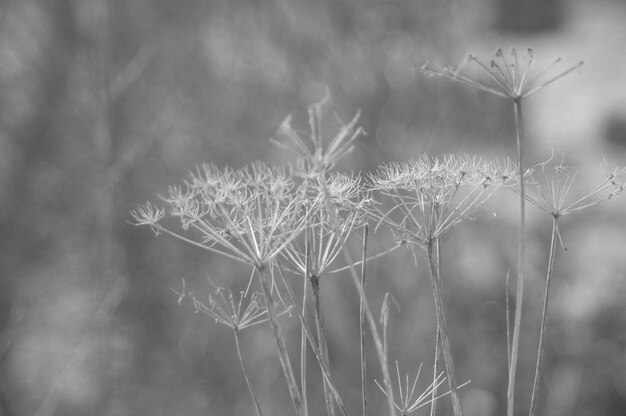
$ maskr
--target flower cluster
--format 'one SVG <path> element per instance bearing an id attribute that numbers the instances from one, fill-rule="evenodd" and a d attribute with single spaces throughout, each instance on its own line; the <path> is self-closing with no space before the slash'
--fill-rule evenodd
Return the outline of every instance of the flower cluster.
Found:
<path id="1" fill-rule="evenodd" d="M 510 160 L 499 162 L 486 162 L 478 158 L 466 156 L 450 155 L 440 159 L 423 156 L 405 163 L 391 163 L 381 166 L 377 172 L 371 175 L 369 179 L 373 188 L 379 191 L 393 202 L 392 207 L 385 212 L 379 212 L 378 217 L 379 224 L 384 224 L 412 241 L 424 244 L 437 238 L 463 219 L 467 217 L 488 198 L 496 185 L 513 183 L 517 180 L 516 167 Z"/>
<path id="2" fill-rule="evenodd" d="M 564 164 L 564 158 L 557 162 L 552 155 L 549 159 L 532 167 L 529 171 L 530 178 L 526 198 L 530 203 L 545 212 L 555 217 L 571 214 L 590 207 L 610 199 L 624 190 L 624 176 L 626 172 L 626 168 L 609 170 L 605 168 L 606 172 L 603 179 L 592 189 L 581 197 L 571 200 L 568 196 L 575 182 L 577 174 L 572 168 Z"/>
<path id="3" fill-rule="evenodd" d="M 421 68 L 426 74 L 448 78 L 498 96 L 514 100 L 519 100 L 528 96 L 579 68 L 583 63 L 582 61 L 575 65 L 548 78 L 544 78 L 562 59 L 558 58 L 551 64 L 538 73 L 531 75 L 535 62 L 535 57 L 532 49 L 528 48 L 526 56 L 520 57 L 515 48 L 512 48 L 508 58 L 502 49 L 498 48 L 494 58 L 488 59 L 486 64 L 477 54 L 469 54 L 458 68 L 442 67 L 428 62 Z M 488 81 L 484 81 L 469 74 L 464 71 L 466 65 L 472 63 L 477 65 L 480 70 L 487 75 Z"/>
<path id="4" fill-rule="evenodd" d="M 296 192 L 291 173 L 282 168 L 272 167 L 259 162 L 238 170 L 227 168 L 221 169 L 212 164 L 202 164 L 181 187 L 171 187 L 168 196 L 162 198 L 169 205 L 169 213 L 180 220 L 183 230 L 190 232 L 194 237 L 187 238 L 166 229 L 158 222 L 165 214 L 149 203 L 136 209 L 133 214 L 138 224 L 151 225 L 157 232 L 162 231 L 207 249 L 259 267 L 269 262 L 303 230 L 307 223 L 306 201 Z"/>
<path id="5" fill-rule="evenodd" d="M 365 133 L 361 127 L 356 127 L 361 112 L 356 113 L 352 120 L 348 124 L 340 120 L 341 127 L 330 143 L 326 143 L 322 133 L 323 117 L 323 107 L 329 100 L 328 94 L 323 100 L 309 108 L 309 124 L 310 132 L 306 133 L 300 132 L 293 128 L 291 124 L 291 116 L 285 119 L 277 133 L 287 139 L 287 144 L 277 140 L 271 140 L 274 144 L 296 154 L 307 168 L 304 172 L 326 172 L 334 167 L 337 161 L 352 151 L 355 143 L 359 136 Z"/>
<path id="6" fill-rule="evenodd" d="M 365 224 L 367 220 L 367 213 L 373 203 L 370 193 L 365 190 L 359 177 L 351 176 L 339 173 L 334 173 L 326 177 L 319 175 L 313 180 L 309 182 L 307 190 L 316 203 L 311 205 L 309 216 L 309 226 L 305 232 L 304 241 L 294 240 L 284 254 L 293 266 L 301 273 L 306 273 L 310 276 L 320 277 L 329 271 L 330 266 L 340 253 L 347 240 L 355 229 Z"/>

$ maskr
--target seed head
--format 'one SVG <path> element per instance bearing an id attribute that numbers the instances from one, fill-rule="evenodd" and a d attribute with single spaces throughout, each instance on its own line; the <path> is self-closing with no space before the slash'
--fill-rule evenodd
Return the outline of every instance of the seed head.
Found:
<path id="1" fill-rule="evenodd" d="M 616 168 L 610 171 L 605 167 L 605 174 L 595 187 L 582 196 L 574 199 L 569 195 L 577 178 L 577 172 L 566 164 L 563 156 L 559 162 L 552 154 L 549 159 L 532 167 L 529 171 L 529 184 L 526 199 L 541 210 L 555 217 L 559 217 L 571 214 L 593 206 L 612 198 L 623 190 L 625 178 L 626 168 Z"/>
<path id="2" fill-rule="evenodd" d="M 566 70 L 549 75 L 555 66 L 561 62 L 561 58 L 557 58 L 554 62 L 536 74 L 532 73 L 535 62 L 533 50 L 529 48 L 525 56 L 519 56 L 514 47 L 507 56 L 499 47 L 493 58 L 482 58 L 476 54 L 469 54 L 457 68 L 443 67 L 427 62 L 421 69 L 428 75 L 445 77 L 493 94 L 499 96 L 517 101 L 528 96 L 579 68 L 583 63 L 582 61 Z M 469 74 L 464 71 L 469 64 L 476 65 L 487 77 L 487 81 Z"/>
<path id="3" fill-rule="evenodd" d="M 269 262 L 295 238 L 307 225 L 305 202 L 300 193 L 296 192 L 291 172 L 279 167 L 271 167 L 258 162 L 237 170 L 229 168 L 221 169 L 212 164 L 203 164 L 191 173 L 183 185 L 170 187 L 168 195 L 162 198 L 169 207 L 168 214 L 179 219 L 185 235 L 167 229 L 157 222 L 165 216 L 165 211 L 149 203 L 139 207 L 132 213 L 139 225 L 147 225 L 198 246 L 259 267 Z"/>
<path id="4" fill-rule="evenodd" d="M 316 172 L 325 172 L 333 168 L 337 161 L 352 151 L 357 138 L 366 132 L 356 125 L 360 116 L 359 110 L 350 122 L 345 123 L 335 116 L 341 125 L 340 129 L 329 143 L 323 136 L 322 130 L 323 122 L 322 109 L 330 99 L 328 93 L 323 100 L 309 107 L 309 132 L 300 132 L 293 128 L 291 122 L 291 116 L 285 119 L 278 130 L 278 135 L 286 138 L 286 143 L 272 139 L 271 141 L 278 146 L 294 153 L 306 161 L 303 165 Z"/>
<path id="5" fill-rule="evenodd" d="M 491 194 L 498 184 L 514 180 L 513 163 L 509 161 L 498 162 L 486 162 L 478 158 L 469 156 L 449 155 L 442 158 L 432 158 L 423 155 L 417 159 L 403 163 L 392 163 L 379 167 L 378 171 L 368 177 L 373 189 L 392 201 L 392 207 L 385 212 L 379 211 L 376 215 L 379 225 L 385 224 L 405 239 L 424 244 L 440 236 L 460 221 L 470 216 Z"/>

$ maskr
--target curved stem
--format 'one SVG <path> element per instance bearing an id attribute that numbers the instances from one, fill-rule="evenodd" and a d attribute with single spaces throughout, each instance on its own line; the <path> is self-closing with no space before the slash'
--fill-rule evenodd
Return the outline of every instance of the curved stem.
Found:
<path id="1" fill-rule="evenodd" d="M 558 216 L 553 216 L 553 222 L 552 233 L 547 273 L 543 307 L 542 312 L 541 326 L 537 358 L 530 407 L 529 416 L 534 416 L 536 410 L 539 382 L 540 375 L 543 363 L 543 356 L 545 344 L 545 339 L 547 324 L 549 297 L 549 292 L 551 279 L 553 272 L 555 256 L 558 225 Z"/>
<path id="2" fill-rule="evenodd" d="M 256 408 L 258 415 L 262 416 L 261 408 L 253 388 L 249 377 L 249 373 L 241 350 L 239 336 L 239 330 L 234 328 L 235 340 L 236 348 L 240 363 L 244 376 L 247 386 Z"/>
<path id="3" fill-rule="evenodd" d="M 523 140 L 523 130 L 522 105 L 521 98 L 516 98 L 514 102 L 518 159 L 520 187 L 520 211 L 519 234 L 518 259 L 518 267 L 515 309 L 513 333 L 509 371 L 507 397 L 507 416 L 513 416 L 514 411 L 515 380 L 517 367 L 523 298 L 525 262 L 525 192 Z"/>
<path id="4" fill-rule="evenodd" d="M 445 316 L 439 271 L 439 266 L 434 251 L 434 242 L 432 238 L 427 245 L 427 253 L 429 261 L 431 279 L 435 301 L 438 326 L 440 328 L 441 342 L 448 381 L 452 401 L 454 416 L 461 416 L 462 414 L 458 392 L 453 361 Z"/>
<path id="5" fill-rule="evenodd" d="M 268 313 L 268 316 L 275 339 L 281 365 L 292 401 L 293 406 L 298 416 L 303 416 L 303 412 L 302 401 L 298 387 L 289 358 L 285 340 L 275 312 L 270 278 L 266 267 L 257 267 Z"/>
<path id="6" fill-rule="evenodd" d="M 320 352 L 321 358 L 327 368 L 330 368 L 327 344 L 324 327 L 323 317 L 321 309 L 320 294 L 319 281 L 319 277 L 314 275 L 310 275 L 309 280 L 312 290 L 314 310 L 314 315 L 316 326 L 318 347 Z M 329 383 L 324 377 L 323 380 L 323 388 L 326 405 L 327 413 L 330 416 L 334 416 L 335 413 L 332 394 L 330 390 Z"/>

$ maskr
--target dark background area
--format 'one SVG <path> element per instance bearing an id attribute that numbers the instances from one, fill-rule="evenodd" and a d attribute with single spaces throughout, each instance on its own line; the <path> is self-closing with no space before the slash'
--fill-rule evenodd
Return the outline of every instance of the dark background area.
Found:
<path id="1" fill-rule="evenodd" d="M 307 107 L 330 91 L 334 111 L 346 121 L 360 108 L 366 134 L 339 170 L 368 172 L 384 161 L 403 160 L 422 153 L 464 152 L 486 156 L 514 156 L 513 113 L 505 101 L 450 82 L 426 77 L 419 70 L 426 60 L 456 66 L 467 52 L 491 53 L 498 47 L 534 48 L 539 68 L 562 55 L 564 68 L 584 59 L 584 67 L 528 100 L 526 124 L 532 163 L 546 159 L 553 149 L 579 170 L 580 193 L 602 180 L 602 157 L 611 165 L 626 165 L 626 2 L 622 0 L 569 1 L 563 0 L 382 1 L 334 0 L 209 1 L 5 0 L 0 3 L 0 416 L 104 415 L 250 415 L 254 412 L 237 362 L 231 333 L 177 298 L 183 277 L 197 297 L 209 296 L 210 282 L 240 290 L 251 270 L 131 225 L 130 209 L 175 185 L 197 164 L 206 161 L 237 167 L 258 159 L 273 163 L 289 162 L 289 157 L 269 143 L 284 117 L 293 113 L 295 124 L 307 129 Z M 539 411 L 543 416 L 623 415 L 626 403 L 626 200 L 622 197 L 565 220 L 561 231 L 569 251 L 559 251 Z M 506 393 L 505 274 L 516 265 L 516 195 L 503 195 L 444 240 L 445 293 L 459 380 L 473 380 L 461 393 L 466 416 L 502 415 Z M 368 292 L 376 311 L 388 291 L 401 307 L 392 311 L 389 336 L 391 360 L 414 374 L 420 362 L 432 366 L 435 323 L 431 289 L 420 258 L 415 270 L 411 253 L 398 251 L 371 264 Z M 358 299 L 346 275 L 337 275 L 322 282 L 332 362 L 340 391 L 355 414 L 359 403 L 358 342 Z M 533 373 L 551 218 L 529 210 L 529 262 L 517 406 L 526 415 Z M 270 415 L 292 415 L 269 330 L 259 327 L 243 332 L 244 348 L 263 409 Z M 319 380 L 312 375 L 310 415 L 324 414 Z M 384 397 L 372 381 L 368 388 L 373 414 L 384 409 Z M 295 352 L 299 345 L 296 317 L 284 320 Z M 372 236 L 371 248 L 380 251 L 392 244 L 382 236 Z M 372 353 L 372 378 L 380 379 Z M 440 414 L 450 410 L 444 399 Z"/>

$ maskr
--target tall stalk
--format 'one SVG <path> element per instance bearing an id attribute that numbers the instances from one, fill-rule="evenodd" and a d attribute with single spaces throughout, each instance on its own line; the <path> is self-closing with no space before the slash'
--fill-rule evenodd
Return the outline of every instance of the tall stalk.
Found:
<path id="1" fill-rule="evenodd" d="M 429 262 L 429 266 L 437 317 L 437 325 L 439 329 L 446 373 L 450 390 L 454 414 L 456 416 L 462 416 L 462 414 L 458 392 L 453 361 L 445 316 L 444 307 L 439 270 L 439 261 L 436 255 L 435 239 L 430 239 L 426 247 Z"/>
<path id="2" fill-rule="evenodd" d="M 314 309 L 314 316 L 316 327 L 318 348 L 323 362 L 326 367 L 330 368 L 329 361 L 329 357 L 325 333 L 323 316 L 321 308 L 319 280 L 319 276 L 314 275 L 310 275 L 309 280 L 312 292 Z M 328 416 L 334 416 L 335 414 L 332 394 L 330 390 L 329 382 L 323 377 L 323 389 Z"/>
<path id="3" fill-rule="evenodd" d="M 249 375 L 248 369 L 243 356 L 240 345 L 239 333 L 239 329 L 234 329 L 235 338 L 235 342 L 238 356 L 242 370 L 244 375 L 245 381 L 256 408 L 258 416 L 262 416 L 261 408 L 253 388 L 251 382 Z"/>
<path id="4" fill-rule="evenodd" d="M 441 330 L 438 319 L 437 324 L 435 342 L 435 348 L 433 368 L 433 380 L 436 380 L 439 375 L 439 356 L 440 354 L 439 347 L 441 340 Z M 432 389 L 431 400 L 430 416 L 435 416 L 436 412 L 438 392 L 438 388 L 436 384 L 434 384 Z M 436 244 L 437 270 L 437 275 L 440 276 L 440 263 L 441 265 L 440 248 L 439 239 L 437 239 L 435 243 Z"/>
<path id="5" fill-rule="evenodd" d="M 367 416 L 367 382 L 366 384 L 367 376 L 366 354 L 365 333 L 365 319 L 363 298 L 360 295 L 359 316 L 360 351 L 361 382 L 362 416 Z M 360 286 L 365 289 L 366 266 L 367 252 L 367 245 L 369 226 L 366 224 L 363 231 L 363 240 L 361 274 Z"/>
<path id="6" fill-rule="evenodd" d="M 525 247 L 526 243 L 525 228 L 525 203 L 524 154 L 522 106 L 522 98 L 519 97 L 513 100 L 515 113 L 517 149 L 519 175 L 520 205 L 519 235 L 518 256 L 518 266 L 513 336 L 511 348 L 511 354 L 509 366 L 509 371 L 507 397 L 507 416 L 514 416 L 514 410 L 515 382 L 518 358 L 523 298 L 525 264 Z"/>
<path id="7" fill-rule="evenodd" d="M 395 410 L 393 389 L 391 381 L 387 356 L 383 346 L 383 343 L 376 327 L 376 321 L 373 315 L 365 294 L 364 288 L 361 284 L 361 280 L 358 275 L 353 265 L 349 270 L 353 281 L 356 287 L 363 306 L 364 313 L 372 334 L 374 344 L 378 357 L 383 377 L 384 389 L 386 393 L 390 416 L 395 415 Z M 343 247 L 344 258 L 349 266 L 354 264 L 352 257 L 346 248 Z"/>
<path id="8" fill-rule="evenodd" d="M 307 338 L 303 324 L 301 328 L 300 363 L 300 370 L 302 402 L 303 406 L 304 416 L 308 416 L 308 399 L 307 376 Z M 303 293 L 302 297 L 303 321 L 306 321 L 307 295 L 307 287 L 306 280 L 303 280 Z"/>
<path id="9" fill-rule="evenodd" d="M 334 386 L 330 374 L 330 369 L 326 366 L 321 357 L 319 349 L 316 344 L 316 341 L 304 318 L 304 312 L 297 302 L 294 292 L 285 278 L 281 268 L 279 266 L 279 272 L 284 286 L 291 300 L 302 325 L 301 326 L 308 340 L 312 350 L 316 358 L 321 370 L 323 378 L 327 381 L 337 407 L 342 416 L 348 416 L 348 413 L 338 392 Z"/>
<path id="10" fill-rule="evenodd" d="M 289 392 L 296 415 L 300 416 L 304 416 L 301 396 L 299 390 L 296 380 L 289 358 L 287 349 L 282 330 L 278 322 L 276 314 L 273 307 L 274 303 L 273 298 L 271 280 L 266 266 L 258 266 L 257 269 L 259 275 L 268 313 L 268 317 L 275 339 L 281 365 L 288 387 Z"/>
<path id="11" fill-rule="evenodd" d="M 543 363 L 543 355 L 545 347 L 545 337 L 547 325 L 549 293 L 551 278 L 553 273 L 558 227 L 558 215 L 553 215 L 553 221 L 552 232 L 545 289 L 541 323 L 538 349 L 532 393 L 530 407 L 529 416 L 534 416 L 536 410 L 539 382 L 540 375 Z"/>
<path id="12" fill-rule="evenodd" d="M 520 187 L 520 212 L 518 266 L 514 323 L 512 341 L 508 337 L 508 319 L 507 323 L 507 344 L 509 353 L 508 362 L 507 416 L 513 416 L 514 412 L 515 380 L 518 360 L 523 298 L 525 259 L 525 206 L 524 157 L 523 150 L 524 146 L 522 108 L 522 100 L 579 68 L 583 63 L 582 61 L 555 75 L 547 75 L 555 65 L 561 61 L 560 57 L 537 74 L 532 75 L 535 58 L 533 50 L 529 48 L 523 63 L 515 48 L 511 48 L 510 54 L 506 55 L 499 47 L 493 58 L 485 62 L 476 54 L 468 54 L 465 62 L 457 68 L 443 67 L 426 63 L 422 69 L 428 74 L 445 77 L 491 94 L 511 100 L 514 105 Z M 464 72 L 463 67 L 469 63 L 473 63 L 487 76 L 486 80 Z"/>

